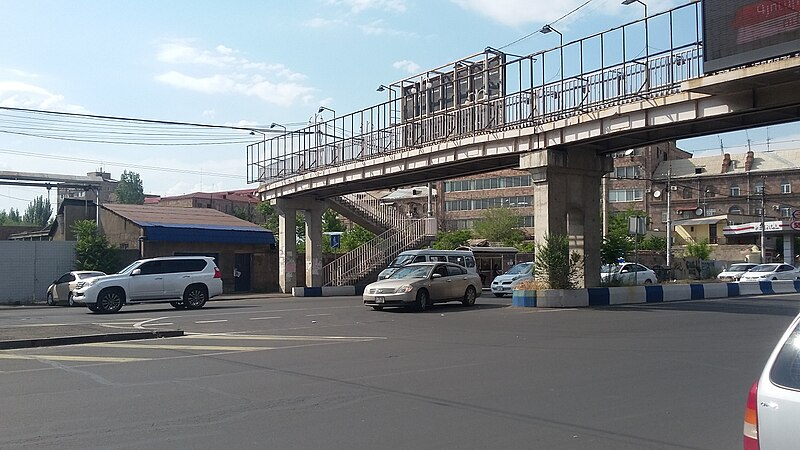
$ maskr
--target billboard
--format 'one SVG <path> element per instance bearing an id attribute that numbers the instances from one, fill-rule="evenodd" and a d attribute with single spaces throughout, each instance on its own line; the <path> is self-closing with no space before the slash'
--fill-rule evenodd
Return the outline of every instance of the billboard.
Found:
<path id="1" fill-rule="evenodd" d="M 704 70 L 707 73 L 800 52 L 800 0 L 702 0 L 703 22 Z"/>

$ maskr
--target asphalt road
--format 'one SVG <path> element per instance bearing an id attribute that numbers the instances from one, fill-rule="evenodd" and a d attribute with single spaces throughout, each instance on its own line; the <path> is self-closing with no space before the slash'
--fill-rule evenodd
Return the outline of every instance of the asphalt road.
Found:
<path id="1" fill-rule="evenodd" d="M 779 336 L 800 308 L 798 295 L 776 296 L 568 310 L 542 310 L 509 307 L 510 299 L 480 298 L 476 308 L 440 304 L 426 312 L 374 311 L 360 306 L 360 297 L 255 299 L 211 303 L 199 311 L 177 311 L 168 306 L 132 306 L 115 315 L 95 315 L 82 308 L 5 308 L 0 311 L 0 326 L 26 324 L 87 323 L 148 329 L 183 329 L 184 337 L 0 351 L 0 448 L 36 448 L 351 449 L 355 448 L 564 449 L 741 449 L 742 415 L 747 392 Z"/>

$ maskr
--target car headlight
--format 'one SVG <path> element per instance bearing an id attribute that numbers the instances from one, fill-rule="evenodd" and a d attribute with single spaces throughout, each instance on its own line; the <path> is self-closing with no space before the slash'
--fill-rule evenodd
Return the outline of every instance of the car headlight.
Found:
<path id="1" fill-rule="evenodd" d="M 395 289 L 395 293 L 408 293 L 412 291 L 413 290 L 413 286 L 409 285 L 403 285 Z"/>

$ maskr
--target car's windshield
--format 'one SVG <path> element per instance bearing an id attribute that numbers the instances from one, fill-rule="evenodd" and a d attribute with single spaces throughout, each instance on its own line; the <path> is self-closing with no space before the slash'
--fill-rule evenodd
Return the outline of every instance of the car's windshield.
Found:
<path id="1" fill-rule="evenodd" d="M 121 274 L 128 274 L 132 271 L 134 267 L 139 265 L 138 261 L 132 263 L 128 266 L 116 273 Z"/>
<path id="2" fill-rule="evenodd" d="M 750 270 L 750 272 L 774 272 L 777 267 L 776 265 L 772 264 L 762 264 L 764 265 L 759 265 Z"/>
<path id="3" fill-rule="evenodd" d="M 399 269 L 387 278 L 389 279 L 397 279 L 420 278 L 427 278 L 433 266 L 431 265 L 425 265 L 423 266 L 409 266 L 403 267 Z"/>
<path id="4" fill-rule="evenodd" d="M 389 266 L 390 267 L 401 267 L 412 262 L 415 256 L 413 255 L 400 255 L 394 259 Z"/>
<path id="5" fill-rule="evenodd" d="M 509 269 L 505 274 L 512 275 L 528 273 L 529 273 L 531 268 L 531 263 L 521 263 L 516 265 L 515 265 Z"/>
<path id="6" fill-rule="evenodd" d="M 601 273 L 617 273 L 620 271 L 621 267 L 620 265 L 616 265 L 606 264 L 608 265 L 603 265 L 601 268 Z"/>
<path id="7" fill-rule="evenodd" d="M 749 270 L 751 266 L 747 264 L 732 264 L 728 270 L 728 271 L 735 272 L 743 272 Z"/>

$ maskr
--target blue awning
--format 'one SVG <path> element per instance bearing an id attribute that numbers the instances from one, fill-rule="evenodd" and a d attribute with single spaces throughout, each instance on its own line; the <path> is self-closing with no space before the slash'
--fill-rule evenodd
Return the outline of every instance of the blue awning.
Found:
<path id="1" fill-rule="evenodd" d="M 254 227 L 240 227 L 205 225 L 190 225 L 158 224 L 149 222 L 142 225 L 148 241 L 169 242 L 198 243 L 252 244 L 275 244 L 275 238 L 271 231 Z"/>

